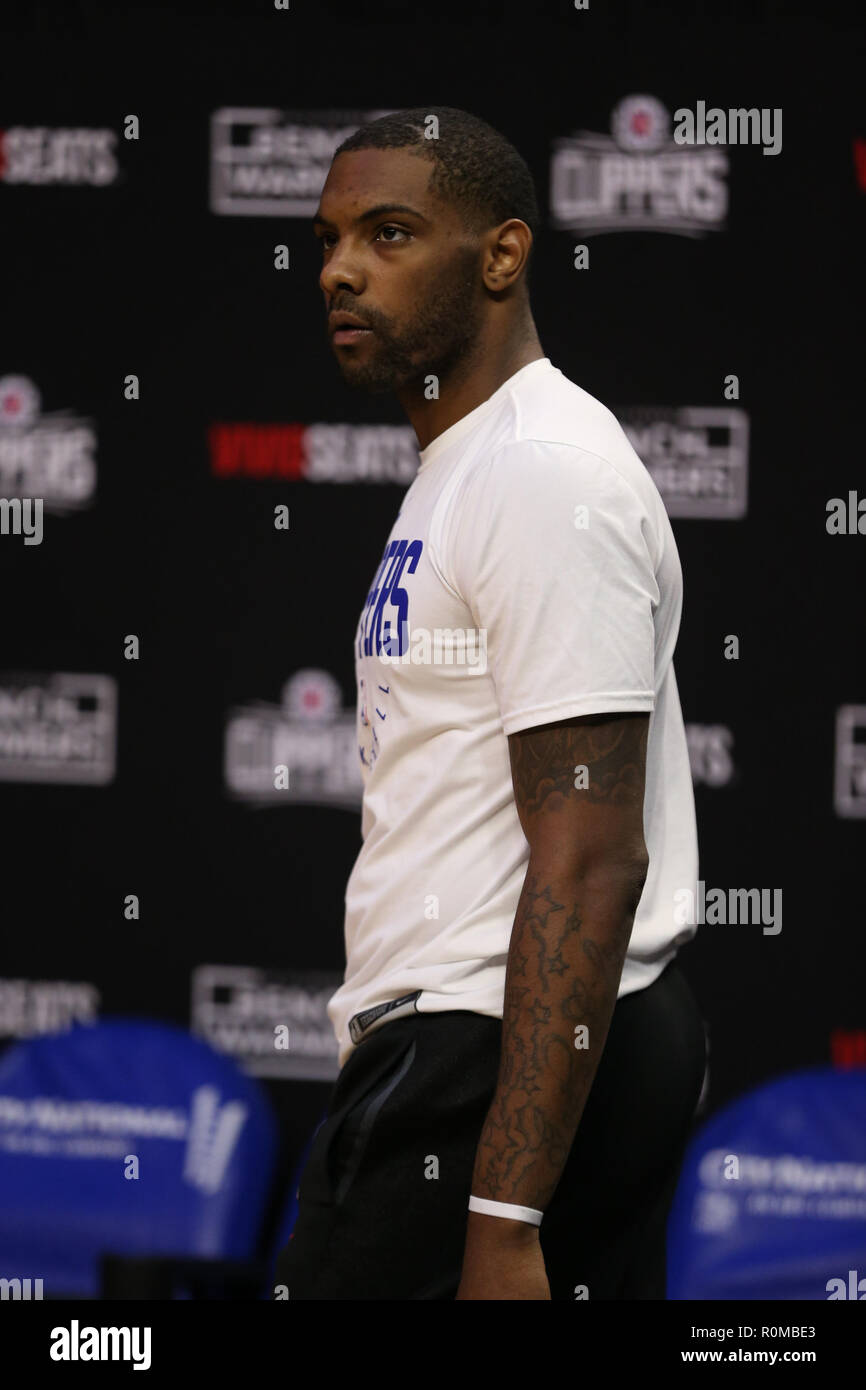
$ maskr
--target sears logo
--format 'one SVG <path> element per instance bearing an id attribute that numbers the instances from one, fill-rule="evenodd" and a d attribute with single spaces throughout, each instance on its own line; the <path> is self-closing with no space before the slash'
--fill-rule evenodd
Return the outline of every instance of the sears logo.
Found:
<path id="1" fill-rule="evenodd" d="M 678 145 L 672 138 L 670 114 L 661 102 L 651 95 L 631 95 L 620 101 L 611 114 L 611 136 L 584 131 L 555 140 L 551 158 L 550 209 L 552 227 L 584 235 L 620 231 L 656 231 L 695 237 L 724 228 L 728 207 L 728 157 L 721 149 Z"/>

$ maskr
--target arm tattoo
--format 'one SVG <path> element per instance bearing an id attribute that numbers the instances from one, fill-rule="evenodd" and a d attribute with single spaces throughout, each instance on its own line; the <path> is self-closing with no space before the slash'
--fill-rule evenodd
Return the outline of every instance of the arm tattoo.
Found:
<path id="1" fill-rule="evenodd" d="M 644 768 L 649 717 L 632 714 L 613 718 L 608 715 L 587 716 L 580 720 L 543 726 L 512 736 L 509 741 L 512 773 L 518 807 L 530 821 L 542 811 L 556 810 L 574 791 L 574 767 L 585 766 L 589 769 L 589 783 L 584 795 L 591 802 L 621 804 L 643 796 Z"/>
<path id="2" fill-rule="evenodd" d="M 606 1041 L 641 885 L 625 868 L 582 879 L 569 860 L 558 867 L 555 853 L 534 857 L 533 848 L 518 905 L 508 954 L 499 1076 L 478 1146 L 472 1190 L 476 1195 L 545 1209 L 559 1181 Z M 576 818 L 593 816 L 586 803 L 612 807 L 628 827 L 642 814 L 648 716 L 596 716 L 528 731 L 510 739 L 515 796 L 524 828 L 537 828 L 539 816 L 552 814 L 562 836 L 562 817 L 580 803 Z M 589 769 L 589 787 L 575 791 L 573 767 L 584 763 Z M 578 1047 L 575 1038 L 581 1024 L 588 1028 L 588 1047 Z"/>

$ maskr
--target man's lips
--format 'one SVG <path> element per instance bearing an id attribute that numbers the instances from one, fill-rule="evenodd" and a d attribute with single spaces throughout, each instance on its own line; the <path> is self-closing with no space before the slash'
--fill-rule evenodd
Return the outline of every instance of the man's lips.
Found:
<path id="1" fill-rule="evenodd" d="M 333 342 L 338 343 L 350 343 L 358 341 L 373 330 L 359 317 L 344 311 L 337 311 L 329 315 L 329 327 Z"/>
<path id="2" fill-rule="evenodd" d="M 335 329 L 332 333 L 332 343 L 345 345 L 358 342 L 370 335 L 373 330 L 365 327 L 347 326 Z"/>

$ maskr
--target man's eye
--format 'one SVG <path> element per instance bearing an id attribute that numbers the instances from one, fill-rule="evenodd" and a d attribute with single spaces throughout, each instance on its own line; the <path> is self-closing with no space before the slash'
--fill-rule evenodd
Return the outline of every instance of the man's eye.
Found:
<path id="1" fill-rule="evenodd" d="M 376 234 L 377 236 L 384 232 L 396 232 L 401 236 L 408 236 L 409 234 L 403 229 L 392 224 L 385 224 L 379 228 Z M 389 243 L 393 243 L 394 238 L 389 237 L 385 240 Z"/>

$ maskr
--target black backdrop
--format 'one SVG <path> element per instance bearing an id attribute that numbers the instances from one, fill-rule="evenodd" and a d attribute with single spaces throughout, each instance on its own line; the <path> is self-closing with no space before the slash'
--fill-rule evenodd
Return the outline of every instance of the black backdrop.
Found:
<path id="1" fill-rule="evenodd" d="M 536 175 L 543 215 L 532 295 L 542 346 L 555 365 L 630 421 L 668 421 L 652 462 L 747 471 L 746 514 L 719 516 L 710 502 L 670 508 L 684 572 L 685 604 L 676 662 L 695 775 L 703 881 L 710 886 L 782 889 L 783 930 L 705 924 L 681 957 L 711 1027 L 710 1109 L 778 1072 L 863 1053 L 862 891 L 866 690 L 863 656 L 864 535 L 827 532 L 828 499 L 866 493 L 862 438 L 864 202 L 863 33 L 842 16 L 805 5 L 645 10 L 636 5 L 430 7 L 299 4 L 285 13 L 263 4 L 110 9 L 95 5 L 37 6 L 7 22 L 0 113 L 7 148 L 0 183 L 4 281 L 0 367 L 8 412 L 30 411 L 0 427 L 0 496 L 42 496 L 20 453 L 21 433 L 91 431 L 96 483 L 79 507 L 45 506 L 42 544 L 0 535 L 4 595 L 0 719 L 4 918 L 0 1012 L 3 1042 L 80 1017 L 135 1013 L 196 1026 L 262 1075 L 281 1113 L 290 1162 L 321 1112 L 334 1066 L 322 1007 L 342 968 L 343 889 L 359 844 L 359 786 L 353 787 L 353 630 L 408 478 L 388 466 L 392 445 L 407 459 L 406 420 L 389 397 L 362 398 L 344 388 L 326 342 L 316 246 L 306 215 L 213 209 L 215 113 L 275 111 L 322 134 L 371 112 L 429 103 L 461 106 L 487 118 L 519 146 Z M 728 147 L 725 221 L 696 236 L 656 225 L 603 231 L 554 224 L 550 171 L 555 142 L 590 132 L 610 138 L 612 110 L 636 93 L 664 107 L 782 108 L 783 151 Z M 56 147 L 43 131 L 113 131 L 116 172 L 94 183 L 92 135 L 79 179 L 45 175 Z M 275 748 L 291 748 L 289 793 L 261 792 L 261 772 Z M 324 441 L 342 451 L 339 481 L 314 472 L 323 437 L 311 425 L 353 427 Z M 298 1049 L 276 1059 L 266 1036 L 287 1021 Z M 51 705 L 51 692 L 70 673 L 86 678 L 69 704 Z M 306 671 L 296 696 L 307 711 L 278 707 L 287 680 Z M 108 712 L 97 742 L 76 753 L 96 710 Z M 258 427 L 272 424 L 284 449 L 267 459 Z M 746 417 L 748 448 L 732 441 L 732 410 Z M 383 426 L 366 471 L 363 427 Z M 574 245 L 589 247 L 589 269 L 573 269 Z M 289 247 L 289 269 L 274 269 L 275 245 Z M 44 734 L 61 744 L 60 762 L 45 757 Z M 274 529 L 277 505 L 289 506 L 289 530 Z M 725 639 L 739 637 L 739 660 L 724 659 Z M 123 138 L 128 115 L 140 118 L 138 139 Z M 128 635 L 141 639 L 138 660 L 124 657 Z M 139 378 L 140 399 L 124 398 L 128 375 Z M 20 155 L 30 138 L 42 152 L 34 164 Z M 246 770 L 258 792 L 229 785 Z M 724 397 L 729 375 L 739 378 L 739 399 Z"/>

